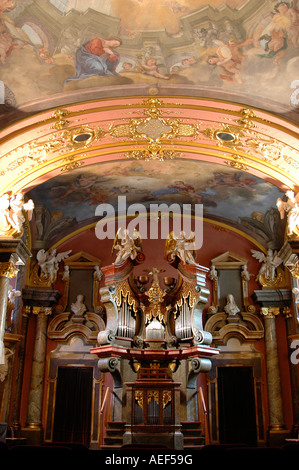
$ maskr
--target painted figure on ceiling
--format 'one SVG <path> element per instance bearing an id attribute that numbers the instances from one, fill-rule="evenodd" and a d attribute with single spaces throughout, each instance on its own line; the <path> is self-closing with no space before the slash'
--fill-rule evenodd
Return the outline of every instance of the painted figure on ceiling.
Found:
<path id="1" fill-rule="evenodd" d="M 299 11 L 296 9 L 291 7 L 288 2 L 280 2 L 275 5 L 272 21 L 264 30 L 259 38 L 264 47 L 265 54 L 259 54 L 260 57 L 267 58 L 273 58 L 275 64 L 278 65 L 280 61 L 284 56 L 289 44 L 297 48 L 299 47 L 298 41 L 299 33 Z"/>
<path id="2" fill-rule="evenodd" d="M 114 50 L 122 44 L 121 39 L 114 37 L 109 39 L 95 38 L 84 44 L 77 50 L 75 60 L 76 74 L 68 78 L 65 82 L 66 83 L 73 80 L 82 80 L 94 76 L 118 75 L 116 72 L 116 68 L 119 63 L 119 54 Z"/>

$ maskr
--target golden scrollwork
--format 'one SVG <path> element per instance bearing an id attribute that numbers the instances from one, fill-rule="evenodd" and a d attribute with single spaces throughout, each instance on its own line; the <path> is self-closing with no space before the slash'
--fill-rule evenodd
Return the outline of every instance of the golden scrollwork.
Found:
<path id="1" fill-rule="evenodd" d="M 44 288 L 50 288 L 56 280 L 56 276 L 53 282 L 53 279 L 51 282 L 51 278 L 50 274 L 46 274 L 42 272 L 40 272 L 39 265 L 35 264 L 31 270 L 31 272 L 29 280 L 29 285 L 33 287 Z"/>
<path id="2" fill-rule="evenodd" d="M 294 278 L 299 279 L 299 261 L 297 261 L 295 265 L 293 267 L 289 267 L 289 269 L 291 273 Z"/>
<path id="3" fill-rule="evenodd" d="M 183 283 L 180 293 L 180 297 L 178 301 L 176 303 L 176 308 L 180 307 L 184 304 L 182 303 L 188 302 L 188 304 L 191 310 L 198 302 L 199 300 L 199 294 L 195 287 L 195 285 L 187 283 L 184 280 Z"/>
<path id="4" fill-rule="evenodd" d="M 225 164 L 233 168 L 245 171 L 249 170 L 249 168 L 243 163 L 244 161 L 243 157 L 237 155 L 233 157 L 233 160 L 228 160 L 224 161 Z"/>
<path id="5" fill-rule="evenodd" d="M 124 301 L 132 308 L 135 315 L 137 311 L 139 306 L 139 303 L 137 299 L 133 294 L 128 281 L 127 279 L 117 284 L 117 288 L 115 293 L 113 294 L 113 298 L 116 303 L 117 306 L 120 307 Z"/>
<path id="6" fill-rule="evenodd" d="M 150 304 L 145 307 L 146 318 L 146 322 L 150 322 L 154 319 L 158 319 L 161 323 L 165 319 L 166 309 L 164 303 L 165 292 L 163 292 L 159 284 L 159 280 L 158 275 L 161 271 L 156 268 L 152 268 L 151 272 L 153 275 L 153 279 L 152 284 L 148 291 L 145 292 L 145 294 L 148 298 Z"/>
<path id="7" fill-rule="evenodd" d="M 170 390 L 163 390 L 163 408 L 165 408 L 165 407 L 168 403 L 172 401 L 172 394 Z"/>
<path id="8" fill-rule="evenodd" d="M 143 102 L 145 107 L 144 111 L 145 119 L 139 118 L 130 119 L 127 123 L 115 124 L 111 125 L 109 130 L 110 136 L 117 138 L 129 138 L 139 145 L 143 139 L 148 142 L 146 149 L 130 151 L 127 155 L 127 158 L 141 159 L 146 160 L 163 160 L 176 158 L 182 155 L 174 150 L 162 149 L 161 139 L 172 139 L 176 137 L 197 137 L 199 133 L 198 124 L 186 123 L 177 118 L 163 119 L 161 107 L 163 105 L 162 101 L 156 98 L 149 98 Z"/>
<path id="9" fill-rule="evenodd" d="M 70 113 L 66 110 L 56 110 L 51 117 L 55 122 L 53 126 L 57 131 L 53 133 L 48 140 L 42 140 L 36 139 L 28 143 L 22 145 L 7 153 L 4 157 L 13 160 L 6 165 L 1 171 L 0 176 L 4 176 L 8 172 L 16 170 L 21 165 L 27 164 L 26 170 L 32 169 L 48 160 L 50 154 L 54 156 L 58 153 L 62 154 L 76 151 L 90 147 L 94 141 L 102 139 L 106 135 L 106 131 L 99 127 L 94 128 L 88 125 L 69 127 L 69 122 L 65 119 Z M 63 171 L 68 171 L 72 169 L 76 169 L 81 164 L 78 162 L 74 162 L 72 156 L 68 156 L 69 161 L 61 160 L 65 167 Z"/>
<path id="10" fill-rule="evenodd" d="M 12 278 L 16 277 L 19 271 L 17 267 L 10 261 L 8 262 L 1 262 L 0 265 L 0 277 L 3 277 Z"/>
<path id="11" fill-rule="evenodd" d="M 134 395 L 135 397 L 135 399 L 140 407 L 143 409 L 144 399 L 144 392 L 141 390 L 136 390 Z"/>
<path id="12" fill-rule="evenodd" d="M 61 162 L 65 164 L 61 167 L 60 171 L 63 172 L 71 171 L 76 169 L 83 165 L 85 163 L 82 161 L 75 161 L 74 156 L 69 156 Z"/>
<path id="13" fill-rule="evenodd" d="M 158 405 L 159 403 L 159 390 L 148 390 L 147 393 L 147 400 L 149 404 L 152 399 L 153 398 L 156 402 Z"/>
<path id="14" fill-rule="evenodd" d="M 278 166 L 282 166 L 283 162 L 298 169 L 298 153 L 295 148 L 285 146 L 278 140 L 272 137 L 266 137 L 263 133 L 258 131 L 253 119 L 257 118 L 252 110 L 246 108 L 240 110 L 238 113 L 241 117 L 232 124 L 223 123 L 216 128 L 210 127 L 200 131 L 203 135 L 216 142 L 218 147 L 227 148 L 238 153 L 233 160 L 226 160 L 226 164 L 235 168 L 247 171 L 246 160 L 238 154 L 245 151 L 249 156 L 261 158 L 263 161 L 272 163 Z"/>

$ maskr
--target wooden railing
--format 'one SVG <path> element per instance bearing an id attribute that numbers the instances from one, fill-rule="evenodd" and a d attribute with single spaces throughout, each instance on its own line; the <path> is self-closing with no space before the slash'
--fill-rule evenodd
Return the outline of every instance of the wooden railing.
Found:
<path id="1" fill-rule="evenodd" d="M 110 387 L 107 387 L 105 392 L 104 399 L 103 399 L 100 411 L 100 423 L 99 444 L 99 448 L 103 448 L 102 447 L 104 443 L 104 423 L 105 425 L 105 429 L 107 428 L 107 424 L 110 419 L 111 421 L 112 409 L 112 402 L 111 404 L 112 391 Z"/>
<path id="2" fill-rule="evenodd" d="M 208 419 L 208 413 L 205 401 L 203 391 L 201 386 L 197 391 L 197 396 L 198 416 L 198 420 L 203 423 L 204 428 L 203 431 L 205 438 L 205 444 L 209 444 L 210 442 L 209 424 Z"/>

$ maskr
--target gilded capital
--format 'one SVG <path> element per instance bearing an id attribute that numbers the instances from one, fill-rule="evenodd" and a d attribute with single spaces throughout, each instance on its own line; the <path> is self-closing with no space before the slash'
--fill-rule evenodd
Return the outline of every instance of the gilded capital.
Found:
<path id="1" fill-rule="evenodd" d="M 262 315 L 263 316 L 267 318 L 274 318 L 281 313 L 279 307 L 261 307 L 260 311 Z"/>
<path id="2" fill-rule="evenodd" d="M 1 262 L 0 265 L 0 277 L 2 277 L 13 278 L 17 276 L 19 270 L 15 266 L 11 261 L 7 261 L 9 262 Z"/>
<path id="3" fill-rule="evenodd" d="M 37 306 L 33 306 L 32 309 L 32 314 L 37 316 L 40 315 L 47 316 L 52 314 L 52 308 L 50 307 Z"/>

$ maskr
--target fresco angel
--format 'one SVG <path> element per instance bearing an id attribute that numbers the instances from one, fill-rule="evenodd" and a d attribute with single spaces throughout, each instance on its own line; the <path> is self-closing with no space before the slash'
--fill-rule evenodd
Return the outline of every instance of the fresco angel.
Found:
<path id="1" fill-rule="evenodd" d="M 112 264 L 119 264 L 123 263 L 126 259 L 130 258 L 133 260 L 137 257 L 138 251 L 142 251 L 142 242 L 140 234 L 135 227 L 132 235 L 130 235 L 128 230 L 124 229 L 122 234 L 121 228 L 119 228 L 114 241 L 111 254 L 113 253 L 113 250 L 119 250 L 115 262 Z"/>
<path id="2" fill-rule="evenodd" d="M 165 246 L 165 255 L 171 253 L 175 255 L 185 263 L 196 264 L 195 257 L 196 257 L 195 238 L 195 234 L 191 230 L 189 237 L 186 237 L 185 231 L 180 231 L 180 235 L 176 236 L 172 230 L 169 235 L 166 241 Z"/>
<path id="3" fill-rule="evenodd" d="M 267 281 L 275 281 L 276 268 L 282 263 L 282 259 L 278 256 L 277 251 L 272 252 L 274 250 L 269 249 L 266 255 L 259 251 L 251 249 L 252 256 L 259 261 L 262 265 L 256 278 L 256 280 L 260 280 L 262 275 Z"/>
<path id="4" fill-rule="evenodd" d="M 299 235 L 299 193 L 296 194 L 292 191 L 288 191 L 286 194 L 289 200 L 285 201 L 278 197 L 276 204 L 279 211 L 281 219 L 285 219 L 284 218 L 287 213 L 287 221 L 288 227 L 287 232 L 289 236 L 293 236 L 298 237 Z"/>
<path id="5" fill-rule="evenodd" d="M 73 250 L 69 250 L 65 252 L 60 253 L 56 254 L 56 249 L 51 249 L 49 252 L 42 249 L 38 251 L 36 256 L 38 263 L 42 273 L 49 276 L 52 283 L 55 282 L 56 277 L 59 267 L 59 263 L 63 260 L 67 258 L 72 251 Z"/>

